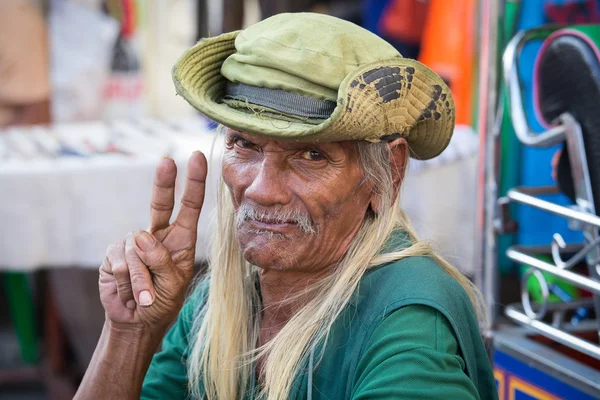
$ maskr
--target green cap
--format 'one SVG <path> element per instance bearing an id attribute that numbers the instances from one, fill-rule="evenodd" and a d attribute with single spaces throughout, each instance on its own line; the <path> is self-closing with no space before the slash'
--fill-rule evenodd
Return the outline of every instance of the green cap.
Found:
<path id="1" fill-rule="evenodd" d="M 173 69 L 173 79 L 178 92 L 192 105 L 208 117 L 228 127 L 241 131 L 280 139 L 309 142 L 326 141 L 365 140 L 375 142 L 400 137 L 407 139 L 413 157 L 423 159 L 435 157 L 446 147 L 453 132 L 455 116 L 453 100 L 448 87 L 440 77 L 421 63 L 405 58 L 387 42 L 370 32 L 352 23 L 327 15 L 311 13 L 278 14 L 243 30 L 201 40 L 178 60 Z"/>

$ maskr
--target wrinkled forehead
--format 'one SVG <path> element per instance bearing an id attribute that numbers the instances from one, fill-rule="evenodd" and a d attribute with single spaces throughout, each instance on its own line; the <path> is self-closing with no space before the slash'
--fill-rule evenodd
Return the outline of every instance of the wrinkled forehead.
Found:
<path id="1" fill-rule="evenodd" d="M 332 151 L 342 151 L 354 154 L 357 152 L 357 148 L 359 141 L 354 140 L 329 142 L 311 141 L 305 141 L 299 142 L 294 140 L 269 137 L 244 132 L 229 128 L 224 128 L 226 140 L 229 141 L 234 140 L 239 137 L 249 141 L 256 145 L 263 147 L 270 147 L 284 150 L 303 149 L 316 149 Z"/>

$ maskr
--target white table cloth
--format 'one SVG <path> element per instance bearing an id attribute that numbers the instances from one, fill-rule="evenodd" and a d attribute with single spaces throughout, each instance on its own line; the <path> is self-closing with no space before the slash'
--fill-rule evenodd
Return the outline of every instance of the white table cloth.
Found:
<path id="1" fill-rule="evenodd" d="M 149 223 L 149 205 L 155 166 L 162 156 L 170 154 L 178 166 L 176 193 L 176 206 L 182 193 L 188 156 L 196 149 L 203 151 L 209 159 L 209 173 L 205 203 L 200 219 L 197 252 L 197 260 L 206 259 L 212 213 L 215 209 L 217 180 L 213 173 L 219 169 L 221 146 L 216 143 L 212 160 L 209 155 L 216 135 L 201 119 L 179 123 L 178 130 L 161 125 L 162 143 L 153 147 L 147 146 L 134 155 L 102 154 L 85 157 L 59 157 L 55 158 L 27 157 L 0 158 L 0 269 L 30 270 L 40 268 L 75 266 L 97 268 L 102 260 L 108 245 L 118 240 L 130 231 L 147 228 Z M 100 143 L 106 126 L 99 123 L 58 126 L 53 131 L 68 131 L 62 136 L 74 138 L 93 137 Z M 130 130 L 139 129 L 138 124 L 122 123 Z M 34 132 L 29 131 L 23 134 L 34 135 L 40 131 Z M 120 143 L 120 147 L 127 148 L 128 143 Z M 14 131 L 7 135 L 16 135 L 21 133 Z M 8 146 L 5 139 L 5 154 Z M 129 150 L 135 151 L 133 144 Z M 136 141 L 133 137 L 126 140 Z"/>
<path id="2" fill-rule="evenodd" d="M 182 193 L 187 157 L 196 149 L 202 150 L 210 160 L 206 199 L 200 219 L 196 260 L 206 259 L 215 208 L 222 144 L 214 141 L 215 134 L 201 118 L 167 123 L 152 121 L 123 122 L 110 125 L 98 123 L 59 125 L 48 128 L 19 129 L 0 133 L 0 269 L 22 270 L 74 266 L 97 268 L 102 260 L 107 246 L 133 230 L 147 228 L 149 221 L 149 204 L 155 165 L 162 155 L 169 154 L 175 159 L 179 170 L 175 204 Z M 441 157 L 430 161 L 412 161 L 401 196 L 401 202 L 421 235 L 432 240 L 440 252 L 466 271 L 471 270 L 474 244 L 475 174 L 477 139 L 469 128 L 457 127 L 451 144 Z M 70 157 L 55 157 L 57 137 L 77 152 L 88 156 Z M 96 153 L 112 146 L 132 155 Z M 214 142 L 213 157 L 208 157 Z"/>

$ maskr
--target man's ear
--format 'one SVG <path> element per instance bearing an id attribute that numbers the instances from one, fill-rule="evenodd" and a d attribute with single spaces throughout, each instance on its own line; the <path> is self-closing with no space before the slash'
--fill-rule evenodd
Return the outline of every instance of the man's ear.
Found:
<path id="1" fill-rule="evenodd" d="M 409 156 L 408 148 L 408 144 L 405 138 L 398 138 L 388 143 L 388 146 L 390 150 L 390 159 L 393 183 L 394 185 L 394 193 L 398 192 L 403 180 L 404 180 L 406 168 Z"/>
<path id="2" fill-rule="evenodd" d="M 405 138 L 398 138 L 388 142 L 388 146 L 390 157 L 390 166 L 391 170 L 394 194 L 397 194 L 399 190 L 405 175 L 405 172 L 408 159 L 408 145 Z M 373 193 L 370 204 L 371 209 L 376 213 L 380 213 L 381 202 L 383 193 L 377 191 Z"/>

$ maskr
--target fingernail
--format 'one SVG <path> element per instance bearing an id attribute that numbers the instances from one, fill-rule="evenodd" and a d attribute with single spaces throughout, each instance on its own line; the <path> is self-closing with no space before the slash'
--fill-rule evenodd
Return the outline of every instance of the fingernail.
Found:
<path id="1" fill-rule="evenodd" d="M 163 159 L 165 159 L 169 160 L 174 161 L 173 158 L 167 155 L 163 156 Z"/>
<path id="2" fill-rule="evenodd" d="M 126 306 L 129 310 L 134 310 L 136 308 L 136 304 L 134 299 L 127 301 Z"/>
<path id="3" fill-rule="evenodd" d="M 147 306 L 151 305 L 153 301 L 152 298 L 152 297 L 149 291 L 143 290 L 139 295 L 139 304 L 142 306 Z"/>
<path id="4" fill-rule="evenodd" d="M 142 251 L 146 252 L 152 249 L 154 245 L 155 241 L 155 239 L 150 235 L 146 232 L 142 231 L 138 231 L 135 235 L 135 240 L 136 244 Z"/>

